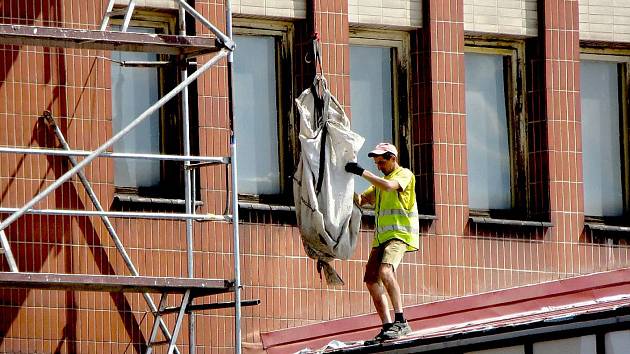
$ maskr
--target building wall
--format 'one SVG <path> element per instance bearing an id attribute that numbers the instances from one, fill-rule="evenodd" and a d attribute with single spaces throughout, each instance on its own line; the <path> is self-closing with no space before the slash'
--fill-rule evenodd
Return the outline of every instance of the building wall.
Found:
<path id="1" fill-rule="evenodd" d="M 301 92 L 314 68 L 302 60 L 304 48 L 313 31 L 321 35 L 324 69 L 333 92 L 347 111 L 351 110 L 349 68 L 350 27 L 384 27 L 408 32 L 410 39 L 410 100 L 412 166 L 419 182 L 419 199 L 431 205 L 436 219 L 421 222 L 421 251 L 407 255 L 398 272 L 405 306 L 629 266 L 627 233 L 594 233 L 585 228 L 580 136 L 579 39 L 625 40 L 621 37 L 595 38 L 597 19 L 583 14 L 595 14 L 594 1 L 553 0 L 496 2 L 457 0 L 378 2 L 366 7 L 350 0 L 314 1 L 314 17 L 301 2 L 232 2 L 240 18 L 251 15 L 283 20 L 294 17 L 295 38 L 295 94 Z M 527 92 L 530 175 L 533 210 L 554 225 L 550 227 L 489 226 L 472 222 L 469 216 L 465 94 L 464 36 L 477 31 L 497 37 L 527 36 Z M 327 287 L 317 273 L 315 262 L 306 257 L 291 212 L 242 209 L 240 228 L 243 299 L 261 299 L 261 305 L 243 308 L 243 337 L 245 350 L 261 349 L 259 333 L 373 312 L 373 307 L 361 279 L 372 235 L 368 216 L 352 260 L 333 262 L 347 285 L 339 288 Z M 38 119 L 44 110 L 52 111 L 73 148 L 91 151 L 112 135 L 111 79 L 107 52 L 16 46 L 3 46 L 0 87 L 0 146 L 55 147 L 56 139 Z M 152 325 L 141 295 L 5 289 L 0 291 L 0 352 L 141 352 Z M 52 273 L 129 274 L 99 218 L 25 216 L 6 230 L 21 270 Z M 141 274 L 156 276 L 187 276 L 184 222 L 115 219 L 115 226 Z M 229 155 L 229 133 L 226 65 L 224 61 L 201 77 L 197 88 L 199 149 L 201 155 L 222 156 Z M 68 169 L 61 158 L 0 154 L 0 200 L 3 207 L 19 207 Z M 13 0 L 0 7 L 1 22 L 97 29 L 104 6 L 100 0 L 87 7 L 82 0 L 28 2 Z M 195 223 L 195 277 L 233 278 L 232 228 L 223 223 Z M 233 311 L 205 311 L 196 316 L 198 353 L 230 352 L 233 347 Z M 220 213 L 224 208 L 227 180 L 223 168 L 205 168 L 200 171 L 201 213 Z M 43 208 L 92 208 L 80 182 L 68 182 L 37 206 Z M 112 159 L 98 159 L 85 170 L 103 204 L 109 206 L 114 198 Z M 223 27 L 225 7 L 217 1 L 196 1 L 197 10 Z M 617 1 L 606 9 L 622 14 L 624 5 Z M 186 330 L 180 340 L 182 352 L 188 352 Z M 227 301 L 232 297 L 225 295 L 206 300 Z M 209 33 L 197 24 L 197 36 Z"/>
<path id="2" fill-rule="evenodd" d="M 630 4 L 623 1 L 599 0 L 579 0 L 579 13 L 580 39 L 622 42 L 630 42 Z"/>
<path id="3" fill-rule="evenodd" d="M 537 0 L 511 0 L 507 1 L 491 0 L 464 0 L 464 8 L 465 30 L 483 32 L 535 36 L 537 33 Z"/>

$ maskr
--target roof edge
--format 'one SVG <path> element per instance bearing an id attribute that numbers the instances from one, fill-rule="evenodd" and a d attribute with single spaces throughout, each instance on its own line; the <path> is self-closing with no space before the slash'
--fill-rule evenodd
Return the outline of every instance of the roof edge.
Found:
<path id="1" fill-rule="evenodd" d="M 552 301 L 553 298 L 560 298 L 565 295 L 581 293 L 581 297 L 587 300 L 614 294 L 614 287 L 630 284 L 630 267 L 611 271 L 596 273 L 558 280 L 460 297 L 417 305 L 405 307 L 405 316 L 411 323 L 439 317 L 446 317 L 463 313 L 471 314 L 491 308 L 510 306 L 516 304 L 529 303 L 530 308 L 540 307 L 540 299 L 546 300 L 545 305 L 561 303 L 561 300 Z M 377 314 L 366 314 L 298 327 L 269 332 L 261 333 L 263 348 L 267 350 L 287 345 L 303 342 L 308 342 L 333 336 L 342 338 L 346 334 L 355 333 L 378 328 L 381 324 Z"/>

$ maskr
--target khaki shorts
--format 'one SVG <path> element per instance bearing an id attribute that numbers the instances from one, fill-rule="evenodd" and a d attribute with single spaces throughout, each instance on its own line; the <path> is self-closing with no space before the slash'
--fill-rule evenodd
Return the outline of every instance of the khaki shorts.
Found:
<path id="1" fill-rule="evenodd" d="M 372 249 L 367 262 L 364 278 L 364 282 L 369 283 L 373 283 L 380 282 L 379 275 L 379 269 L 381 264 L 387 264 L 392 265 L 394 272 L 401 262 L 407 250 L 407 244 L 402 241 L 397 239 L 394 239 L 381 246 L 372 248 Z"/>

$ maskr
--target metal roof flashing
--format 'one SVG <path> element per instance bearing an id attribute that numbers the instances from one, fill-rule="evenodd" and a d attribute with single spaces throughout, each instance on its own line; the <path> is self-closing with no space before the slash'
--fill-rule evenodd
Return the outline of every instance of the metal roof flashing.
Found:
<path id="1" fill-rule="evenodd" d="M 381 326 L 377 314 L 362 315 L 261 334 L 263 348 L 270 354 L 299 353 L 320 352 L 425 352 L 472 345 L 490 341 L 512 340 L 517 337 L 541 335 L 614 324 L 630 326 L 630 268 L 593 274 L 479 294 L 465 296 L 441 301 L 406 307 L 405 316 L 415 331 L 401 339 L 373 345 L 364 345 L 363 341 L 372 338 Z"/>

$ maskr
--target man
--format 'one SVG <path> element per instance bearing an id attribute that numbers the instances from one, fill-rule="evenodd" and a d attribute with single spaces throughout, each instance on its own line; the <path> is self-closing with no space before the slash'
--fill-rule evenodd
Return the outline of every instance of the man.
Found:
<path id="1" fill-rule="evenodd" d="M 359 195 L 354 196 L 359 205 L 372 204 L 374 208 L 376 217 L 375 234 L 367 264 L 364 279 L 378 314 L 383 324 L 381 331 L 374 339 L 379 341 L 398 338 L 411 332 L 411 328 L 403 316 L 402 300 L 400 288 L 394 274 L 395 270 L 400 263 L 406 251 L 416 251 L 419 247 L 419 235 L 418 216 L 415 192 L 415 176 L 409 169 L 401 167 L 398 163 L 398 151 L 394 145 L 387 143 L 380 143 L 367 155 L 373 158 L 378 169 L 385 175 L 381 178 L 362 168 L 355 162 L 348 163 L 345 167 L 346 171 L 362 177 L 372 184 L 369 188 Z M 388 295 L 395 314 L 394 321 L 392 321 L 387 300 Z"/>

